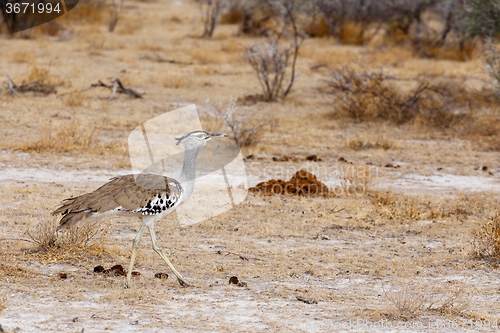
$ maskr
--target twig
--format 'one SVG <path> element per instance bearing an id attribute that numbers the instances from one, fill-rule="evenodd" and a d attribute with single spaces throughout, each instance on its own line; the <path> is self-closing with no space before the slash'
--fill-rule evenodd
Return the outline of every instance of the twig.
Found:
<path id="1" fill-rule="evenodd" d="M 14 95 L 18 96 L 18 94 L 14 88 L 16 86 L 13 82 L 9 75 L 7 75 L 9 88 Z"/>
<path id="2" fill-rule="evenodd" d="M 239 258 L 243 260 L 247 260 L 251 259 L 254 260 L 263 261 L 262 259 L 251 257 L 246 257 L 242 255 L 229 251 L 225 250 L 219 250 L 214 253 L 218 254 L 222 254 L 222 252 L 227 252 L 227 255 L 231 254 L 234 255 L 238 256 Z"/>

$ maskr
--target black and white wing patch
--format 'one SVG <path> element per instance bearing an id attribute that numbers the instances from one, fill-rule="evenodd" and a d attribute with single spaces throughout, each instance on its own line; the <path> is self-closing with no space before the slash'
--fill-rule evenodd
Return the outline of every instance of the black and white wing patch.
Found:
<path id="1" fill-rule="evenodd" d="M 153 215 L 160 214 L 166 210 L 174 207 L 178 203 L 180 198 L 176 194 L 172 194 L 167 197 L 165 193 L 157 196 L 151 200 L 149 200 L 147 204 L 143 207 L 134 211 L 135 212 L 139 212 L 143 215 Z"/>

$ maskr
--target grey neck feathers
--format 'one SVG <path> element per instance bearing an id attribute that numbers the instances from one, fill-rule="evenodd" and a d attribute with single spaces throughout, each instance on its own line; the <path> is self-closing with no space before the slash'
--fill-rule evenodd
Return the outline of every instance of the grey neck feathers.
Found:
<path id="1" fill-rule="evenodd" d="M 181 182 L 184 191 L 182 203 L 187 201 L 191 195 L 194 189 L 195 180 L 196 176 L 196 168 L 197 156 L 199 151 L 201 147 L 198 147 L 193 149 L 186 149 L 184 152 L 184 158 L 182 170 L 181 174 L 179 178 L 179 182 Z"/>

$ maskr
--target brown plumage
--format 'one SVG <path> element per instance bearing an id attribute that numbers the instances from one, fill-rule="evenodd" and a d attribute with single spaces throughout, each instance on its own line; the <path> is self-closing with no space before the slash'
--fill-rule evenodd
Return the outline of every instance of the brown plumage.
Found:
<path id="1" fill-rule="evenodd" d="M 152 174 L 142 174 L 136 175 L 130 174 L 113 178 L 109 182 L 92 192 L 77 197 L 65 199 L 62 205 L 52 212 L 53 215 L 64 215 L 61 219 L 59 229 L 65 228 L 83 220 L 90 218 L 96 213 L 104 214 L 105 213 L 115 211 L 117 215 L 140 216 L 144 214 L 135 211 L 147 206 L 148 202 L 159 196 L 164 196 L 169 197 L 173 195 L 180 197 L 181 193 L 181 185 L 177 180 L 160 175 Z M 116 211 L 119 207 L 121 211 Z"/>

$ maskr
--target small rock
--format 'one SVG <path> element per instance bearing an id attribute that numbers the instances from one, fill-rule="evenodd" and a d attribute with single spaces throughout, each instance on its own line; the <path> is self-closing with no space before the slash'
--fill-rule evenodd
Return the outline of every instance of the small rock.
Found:
<path id="1" fill-rule="evenodd" d="M 156 278 L 161 279 L 168 279 L 169 275 L 166 273 L 159 272 L 161 273 L 157 273 L 153 276 Z"/>
<path id="2" fill-rule="evenodd" d="M 238 285 L 239 281 L 238 277 L 234 276 L 232 276 L 229 280 L 229 284 L 233 284 Z"/>
<path id="3" fill-rule="evenodd" d="M 94 267 L 94 272 L 97 273 L 101 273 L 105 272 L 105 270 L 103 266 L 99 265 L 99 266 Z"/>
<path id="4" fill-rule="evenodd" d="M 78 321 L 78 317 L 74 317 L 72 320 L 72 322 L 77 322 Z"/>
<path id="5" fill-rule="evenodd" d="M 242 281 L 241 281 L 239 282 L 238 282 L 237 286 L 240 287 L 247 287 L 247 283 Z"/>
<path id="6" fill-rule="evenodd" d="M 310 299 L 300 296 L 296 296 L 297 300 L 298 300 L 307 304 L 317 304 L 318 302 L 316 300 Z"/>
<path id="7" fill-rule="evenodd" d="M 320 239 L 323 240 L 331 240 L 329 239 L 331 238 L 326 235 L 320 235 Z"/>
<path id="8" fill-rule="evenodd" d="M 68 278 L 67 277 L 67 274 L 65 273 L 59 273 L 59 278 L 64 279 Z"/>
<path id="9" fill-rule="evenodd" d="M 482 171 L 488 171 L 488 166 L 483 166 L 482 169 Z"/>
<path id="10" fill-rule="evenodd" d="M 131 274 L 133 276 L 140 276 L 140 272 L 136 271 L 132 271 Z"/>

